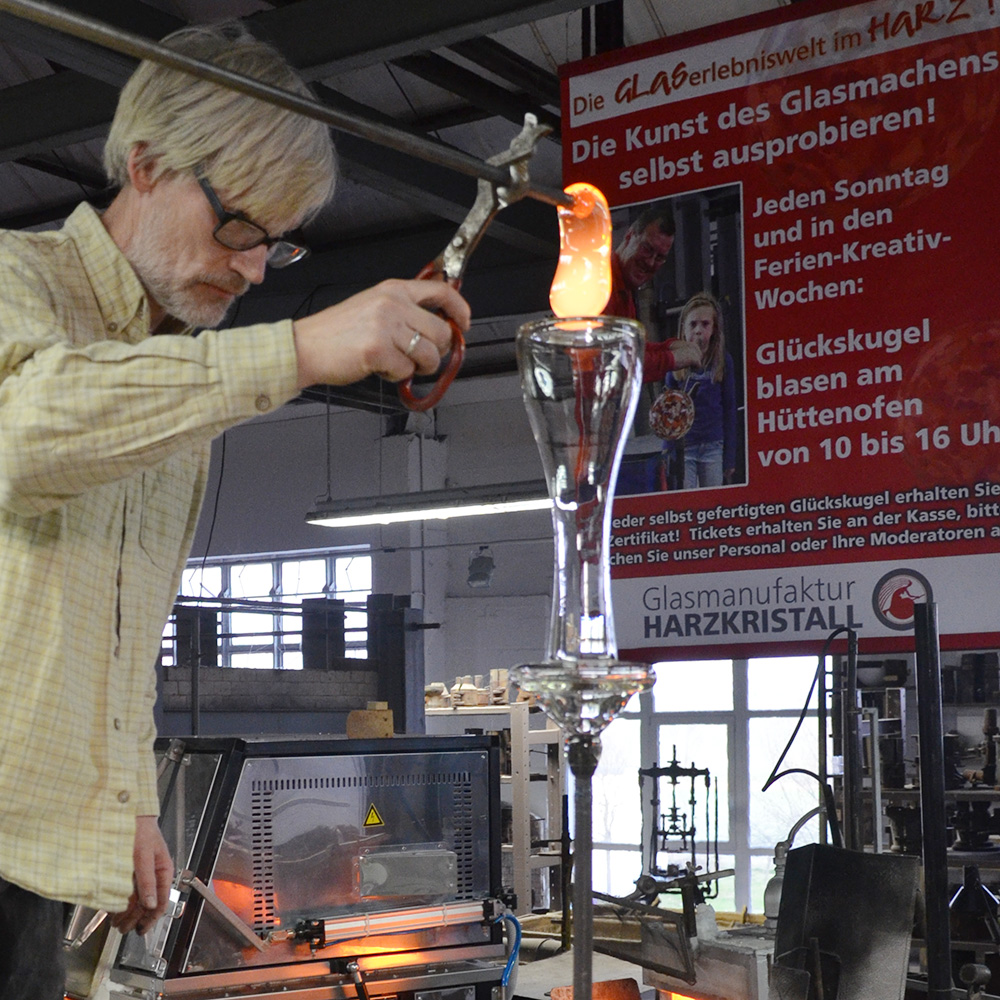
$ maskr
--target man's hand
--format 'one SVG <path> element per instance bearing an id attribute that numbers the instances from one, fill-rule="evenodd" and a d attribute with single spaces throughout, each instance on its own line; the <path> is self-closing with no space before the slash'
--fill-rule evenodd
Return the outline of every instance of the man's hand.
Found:
<path id="1" fill-rule="evenodd" d="M 391 381 L 399 381 L 415 374 L 433 374 L 451 346 L 452 332 L 448 322 L 433 311 L 440 310 L 464 331 L 469 327 L 470 315 L 468 304 L 450 285 L 440 281 L 416 280 L 388 280 L 327 309 L 294 322 L 300 388 L 318 384 L 346 385 L 375 373 Z"/>
<path id="2" fill-rule="evenodd" d="M 160 830 L 155 816 L 137 816 L 133 855 L 134 875 L 134 888 L 126 910 L 112 917 L 111 924 L 124 934 L 135 928 L 141 934 L 145 933 L 165 911 L 173 878 L 174 864 Z"/>
<path id="3" fill-rule="evenodd" d="M 677 339 L 670 342 L 670 347 L 674 355 L 676 369 L 700 366 L 702 358 L 701 351 L 695 344 L 684 340 Z"/>

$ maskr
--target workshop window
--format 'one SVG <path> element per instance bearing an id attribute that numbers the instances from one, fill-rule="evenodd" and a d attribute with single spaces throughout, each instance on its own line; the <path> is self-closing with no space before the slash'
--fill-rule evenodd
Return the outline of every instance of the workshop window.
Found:
<path id="1" fill-rule="evenodd" d="M 737 876 L 720 879 L 713 904 L 717 910 L 763 912 L 763 891 L 773 872 L 773 849 L 820 800 L 818 782 L 804 774 L 792 774 L 778 780 L 764 793 L 760 792 L 790 737 L 806 702 L 817 664 L 816 657 L 786 657 L 765 659 L 658 663 L 653 691 L 633 698 L 623 714 L 602 734 L 602 754 L 594 780 L 594 887 L 618 897 L 630 894 L 639 875 L 690 862 L 693 830 L 694 862 L 701 870 L 735 869 Z M 816 773 L 818 765 L 817 695 L 813 690 L 801 728 L 780 769 L 803 769 Z M 639 783 L 639 769 L 668 768 L 676 758 L 678 770 L 710 772 L 709 789 L 703 776 L 659 779 L 658 800 L 654 807 L 651 776 Z M 798 831 L 794 842 L 797 847 L 820 839 L 819 818 L 813 817 Z"/>
<path id="2" fill-rule="evenodd" d="M 183 574 L 177 607 L 201 609 L 211 623 L 211 643 L 219 666 L 258 669 L 302 669 L 302 601 L 309 598 L 333 598 L 345 601 L 345 656 L 355 658 L 367 658 L 367 599 L 372 590 L 372 557 L 367 551 L 341 549 L 330 551 L 190 561 Z M 161 655 L 164 666 L 177 663 L 176 620 L 172 617 L 164 632 Z"/>

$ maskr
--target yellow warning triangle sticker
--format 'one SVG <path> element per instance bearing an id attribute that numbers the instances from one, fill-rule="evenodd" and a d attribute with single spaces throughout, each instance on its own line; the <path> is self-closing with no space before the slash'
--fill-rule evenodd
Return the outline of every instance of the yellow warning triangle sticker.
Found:
<path id="1" fill-rule="evenodd" d="M 363 827 L 367 828 L 383 826 L 385 825 L 383 820 L 375 805 L 371 804 L 364 820 Z"/>

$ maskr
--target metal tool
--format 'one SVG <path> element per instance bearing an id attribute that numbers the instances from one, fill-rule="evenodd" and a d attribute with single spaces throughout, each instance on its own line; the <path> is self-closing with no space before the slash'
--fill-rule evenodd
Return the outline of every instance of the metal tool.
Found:
<path id="1" fill-rule="evenodd" d="M 64 947 L 71 949 L 80 949 L 97 930 L 107 917 L 107 911 L 101 910 L 94 911 L 81 907 L 77 907 L 74 912 L 68 928 L 64 937 Z M 81 929 L 80 924 L 87 919 L 86 923 Z"/>
<path id="2" fill-rule="evenodd" d="M 417 274 L 417 279 L 442 280 L 459 289 L 470 256 L 481 240 L 486 230 L 500 210 L 530 194 L 531 190 L 528 163 L 540 139 L 551 131 L 550 126 L 539 124 L 535 115 L 527 113 L 521 130 L 506 149 L 485 161 L 491 166 L 508 168 L 503 184 L 491 179 L 479 178 L 477 196 L 472 207 L 452 238 L 440 254 Z M 461 330 L 449 319 L 452 331 L 452 345 L 447 364 L 427 395 L 417 396 L 412 391 L 412 378 L 407 378 L 399 384 L 400 399 L 410 410 L 425 411 L 438 403 L 457 374 L 464 358 L 465 342 Z"/>
<path id="3" fill-rule="evenodd" d="M 192 872 L 185 870 L 178 875 L 177 882 L 181 888 L 196 891 L 223 921 L 225 926 L 234 933 L 238 939 L 262 952 L 266 950 L 269 943 L 257 935 L 251 927 L 217 896 L 215 892 Z"/>

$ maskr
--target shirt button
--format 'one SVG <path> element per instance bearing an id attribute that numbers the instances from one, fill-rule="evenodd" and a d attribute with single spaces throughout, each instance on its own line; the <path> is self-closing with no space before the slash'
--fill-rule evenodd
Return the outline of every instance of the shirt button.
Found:
<path id="1" fill-rule="evenodd" d="M 120 730 L 122 727 L 122 722 L 120 718 L 115 718 L 113 721 L 113 725 L 115 730 Z"/>
<path id="2" fill-rule="evenodd" d="M 260 412 L 267 412 L 271 407 L 271 401 L 268 395 L 264 394 L 261 394 L 256 397 L 255 403 L 256 409 Z"/>
<path id="3" fill-rule="evenodd" d="M 107 324 L 107 328 L 108 332 L 113 333 L 117 332 L 118 328 L 118 323 L 112 321 Z"/>
<path id="4" fill-rule="evenodd" d="M 130 794 L 127 790 L 123 790 L 118 793 L 117 798 L 119 802 L 123 804 L 127 803 L 130 799 Z"/>

